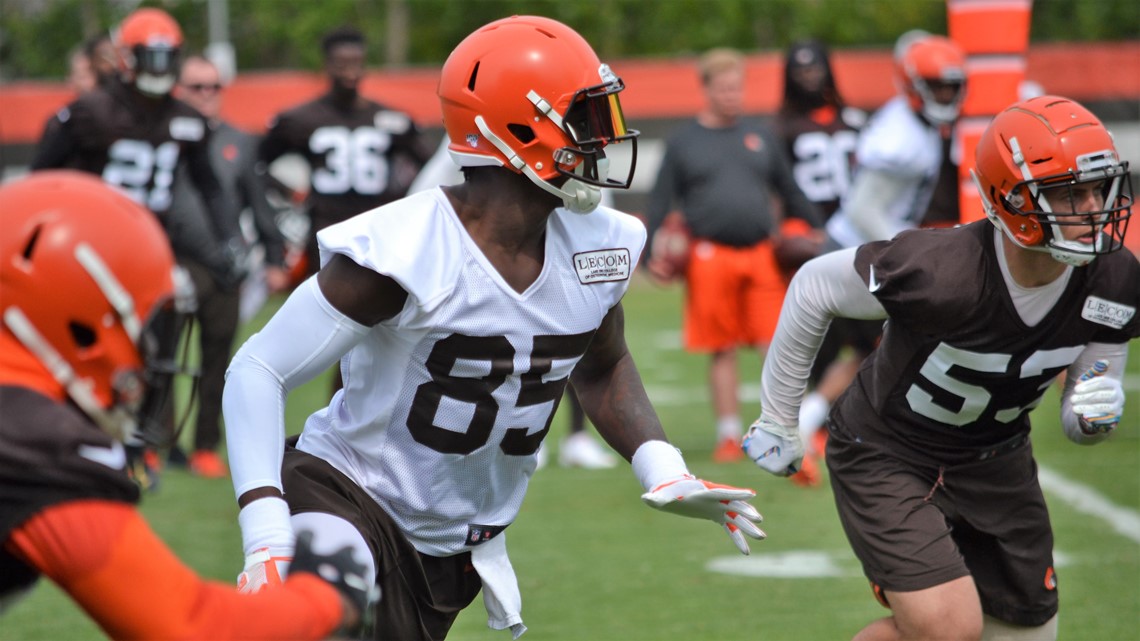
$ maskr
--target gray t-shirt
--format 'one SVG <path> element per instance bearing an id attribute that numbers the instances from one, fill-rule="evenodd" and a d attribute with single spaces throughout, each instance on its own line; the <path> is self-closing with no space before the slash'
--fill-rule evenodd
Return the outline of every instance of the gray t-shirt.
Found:
<path id="1" fill-rule="evenodd" d="M 783 150 L 778 141 L 759 123 L 740 121 L 731 127 L 711 129 L 695 121 L 682 127 L 668 138 L 665 155 L 647 204 L 646 215 L 650 239 L 668 212 L 675 208 L 682 212 L 693 237 L 737 247 L 751 246 L 767 238 L 778 225 L 771 208 L 772 190 L 783 202 L 786 216 L 804 219 L 814 228 L 823 224 L 821 215 L 796 184 Z"/>

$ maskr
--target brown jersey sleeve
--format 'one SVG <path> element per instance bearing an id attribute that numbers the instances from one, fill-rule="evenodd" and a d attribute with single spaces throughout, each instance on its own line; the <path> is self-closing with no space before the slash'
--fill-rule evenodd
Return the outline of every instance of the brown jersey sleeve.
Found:
<path id="1" fill-rule="evenodd" d="M 134 507 L 111 501 L 92 500 L 61 503 L 37 514 L 12 532 L 7 544 L 8 550 L 59 584 L 113 639 L 321 639 L 336 629 L 344 615 L 341 597 L 334 588 L 313 575 L 299 574 L 292 577 L 281 588 L 250 595 L 241 594 L 232 586 L 205 580 L 181 562 L 157 536 Z"/>

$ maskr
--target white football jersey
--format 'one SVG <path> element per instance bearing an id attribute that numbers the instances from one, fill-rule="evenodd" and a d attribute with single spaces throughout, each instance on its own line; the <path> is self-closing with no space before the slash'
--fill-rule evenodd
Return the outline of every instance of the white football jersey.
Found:
<path id="1" fill-rule="evenodd" d="M 858 180 L 857 172 L 867 168 L 908 179 L 908 186 L 882 215 L 895 233 L 917 227 L 930 202 L 941 169 L 942 141 L 938 128 L 925 123 L 910 107 L 905 96 L 896 96 L 879 109 L 860 133 L 856 156 L 856 175 L 854 180 Z M 829 235 L 843 247 L 854 247 L 874 239 L 863 238 L 844 210 L 845 202 L 829 220 L 826 229 Z"/>
<path id="2" fill-rule="evenodd" d="M 336 252 L 397 281 L 409 294 L 399 315 L 376 326 L 340 361 L 344 385 L 327 407 L 309 416 L 297 447 L 325 459 L 369 492 L 395 521 L 420 552 L 440 556 L 451 555 L 493 537 L 515 519 L 536 464 L 536 454 L 570 374 L 608 311 L 622 299 L 647 238 L 644 226 L 634 217 L 603 207 L 586 216 L 557 209 L 546 226 L 545 265 L 535 282 L 522 294 L 511 288 L 472 241 L 443 192 L 438 187 L 359 215 L 318 232 L 322 265 Z"/>

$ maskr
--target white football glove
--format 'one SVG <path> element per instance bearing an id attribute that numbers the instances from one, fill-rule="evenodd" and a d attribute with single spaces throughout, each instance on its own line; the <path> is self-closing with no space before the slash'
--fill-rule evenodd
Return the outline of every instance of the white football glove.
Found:
<path id="1" fill-rule="evenodd" d="M 664 481 L 640 497 L 647 505 L 666 512 L 692 518 L 707 519 L 722 525 L 739 551 L 746 556 L 751 552 L 744 534 L 760 541 L 767 535 L 754 524 L 762 521 L 762 516 L 747 500 L 756 496 L 753 490 L 714 483 L 698 479 L 690 474 Z"/>
<path id="2" fill-rule="evenodd" d="M 283 548 L 260 548 L 246 556 L 243 570 L 237 578 L 237 586 L 240 593 L 256 593 L 265 588 L 281 585 L 288 572 L 289 566 L 293 559 L 291 551 Z"/>
<path id="3" fill-rule="evenodd" d="M 1106 361 L 1099 360 L 1081 376 L 1078 383 L 1074 386 L 1070 399 L 1073 411 L 1079 416 L 1079 428 L 1087 435 L 1093 435 L 1109 432 L 1116 428 L 1123 412 L 1125 397 L 1120 380 L 1105 375 L 1109 366 Z"/>
<path id="4" fill-rule="evenodd" d="M 237 580 L 239 591 L 245 593 L 255 593 L 268 586 L 280 585 L 287 574 L 289 564 L 292 560 L 295 540 L 291 525 L 289 507 L 283 499 L 278 497 L 256 499 L 239 510 L 238 518 L 242 535 L 245 558 L 244 567 Z"/>
<path id="5" fill-rule="evenodd" d="M 804 453 L 804 447 L 796 426 L 788 427 L 780 425 L 769 419 L 762 417 L 752 424 L 742 443 L 742 447 L 749 458 L 763 469 L 778 476 L 791 476 L 800 470 Z"/>

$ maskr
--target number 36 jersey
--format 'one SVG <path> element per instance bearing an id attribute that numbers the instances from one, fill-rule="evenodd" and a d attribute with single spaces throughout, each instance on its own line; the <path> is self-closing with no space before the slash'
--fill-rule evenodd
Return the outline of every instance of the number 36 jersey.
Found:
<path id="1" fill-rule="evenodd" d="M 1101 256 L 1085 267 L 1073 269 L 1057 301 L 1038 324 L 1027 327 L 1017 312 L 1001 271 L 992 224 L 984 220 L 954 229 L 905 232 L 893 240 L 866 244 L 856 251 L 855 269 L 889 314 L 881 342 L 832 413 L 832 419 L 851 435 L 901 448 L 910 456 L 950 463 L 967 460 L 1001 442 L 1029 432 L 1028 412 L 1039 403 L 1053 379 L 1074 362 L 1089 342 L 1120 344 L 1140 335 L 1140 263 L 1126 250 Z"/>
<path id="2" fill-rule="evenodd" d="M 318 233 L 322 265 L 335 253 L 346 255 L 359 264 L 396 280 L 409 294 L 400 314 L 373 327 L 340 362 L 345 385 L 326 408 L 311 415 L 297 447 L 327 460 L 371 494 L 421 552 L 445 557 L 498 532 L 514 520 L 537 462 L 536 453 L 548 429 L 570 374 L 606 315 L 622 299 L 647 237 L 644 226 L 634 218 L 606 207 L 584 216 L 556 209 L 547 222 L 544 268 L 533 284 L 520 294 L 509 286 L 471 239 L 442 191 L 436 188 L 367 212 Z"/>

